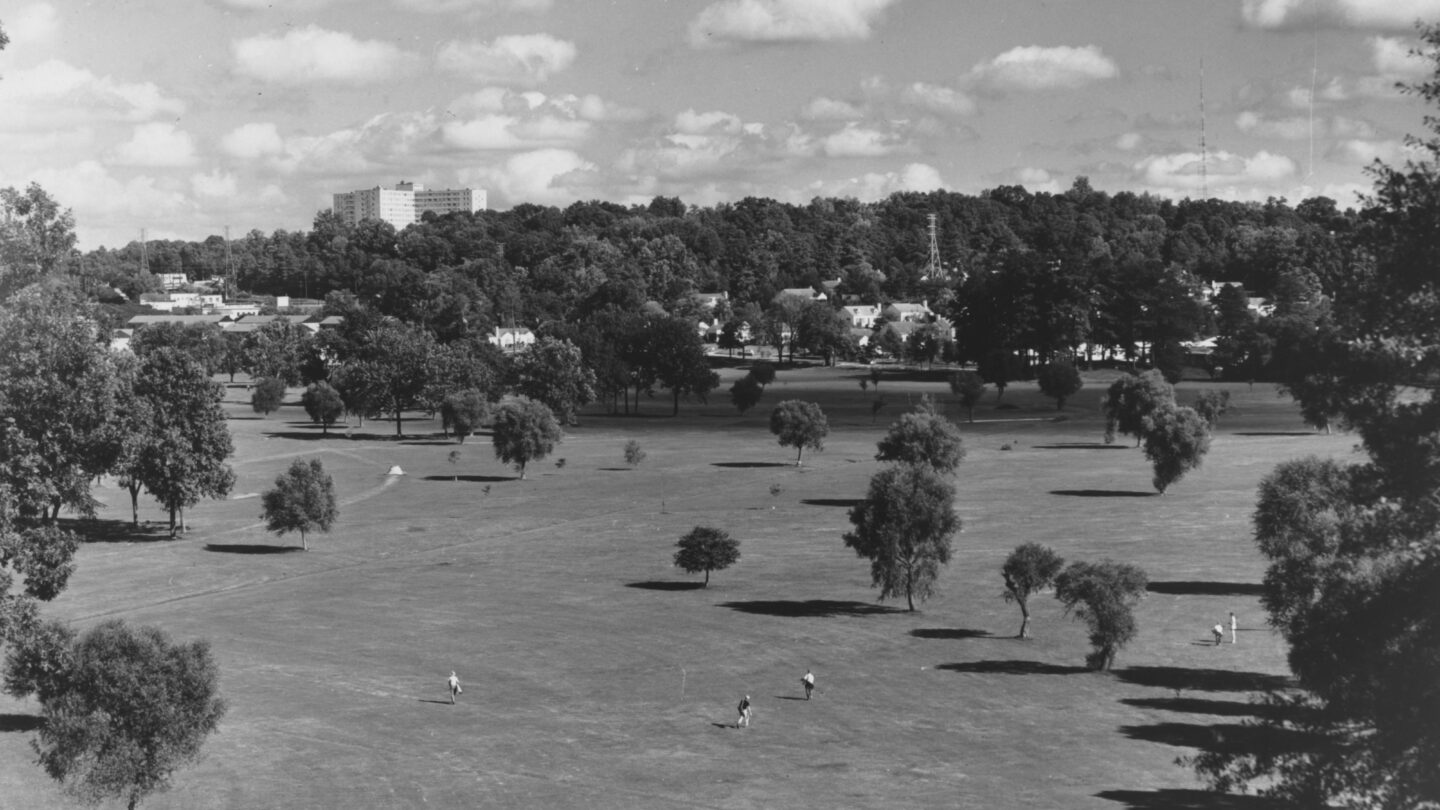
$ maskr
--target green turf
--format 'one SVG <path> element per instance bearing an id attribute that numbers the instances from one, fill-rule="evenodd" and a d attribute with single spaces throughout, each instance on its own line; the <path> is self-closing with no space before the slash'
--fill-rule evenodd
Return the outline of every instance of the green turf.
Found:
<path id="1" fill-rule="evenodd" d="M 879 433 L 925 391 L 950 397 L 938 374 L 885 379 L 878 390 L 888 403 L 874 424 L 859 369 L 783 371 L 756 411 L 738 417 L 723 393 L 670 419 L 668 397 L 645 402 L 639 418 L 587 413 L 550 460 L 533 464 L 525 482 L 495 461 L 486 436 L 458 445 L 440 439 L 437 423 L 416 416 L 398 441 L 389 422 L 374 422 L 321 439 L 293 401 L 267 419 L 252 418 L 240 387 L 227 391 L 237 449 L 235 498 L 192 510 L 189 533 L 175 543 L 110 524 L 82 549 L 71 586 L 45 613 L 87 627 L 106 616 L 160 625 L 176 638 L 212 641 L 230 710 L 199 764 L 178 774 L 174 790 L 145 803 L 156 808 L 286 807 L 807 808 L 868 807 L 1252 807 L 1209 796 L 1174 759 L 1203 747 L 1242 744 L 1248 687 L 1270 684 L 1285 673 L 1283 642 L 1264 627 L 1257 592 L 1263 565 L 1248 534 L 1256 484 L 1278 461 L 1308 454 L 1349 456 L 1355 437 L 1312 434 L 1271 386 L 1228 386 L 1235 398 L 1202 469 L 1154 497 L 1147 462 L 1129 442 L 1101 445 L 1100 374 L 1058 414 L 1030 385 L 1011 385 L 997 411 L 992 390 L 963 430 L 969 455 L 957 476 L 957 504 L 965 524 L 937 595 L 915 615 L 874 601 L 866 563 L 843 546 L 848 503 L 864 494 Z M 1035 600 L 1032 640 L 1018 641 L 1019 609 L 1002 601 L 999 567 L 1009 550 L 1026 540 L 1049 544 L 1068 559 L 1113 558 L 1143 566 L 1155 585 L 1138 610 L 1141 631 L 1109 675 L 1081 672 L 1087 635 L 1047 594 Z M 325 461 L 343 501 L 335 531 L 311 537 L 311 552 L 263 531 L 258 496 L 292 458 L 315 455 Z M 0 806 L 26 808 L 71 807 L 31 760 L 35 703 L 0 697 Z M 832 420 L 831 438 L 799 468 L 766 430 L 769 407 L 786 397 L 820 400 Z M 742 559 L 705 587 L 670 564 L 676 538 L 697 524 L 719 526 L 741 540 Z M 1208 646 L 1208 628 L 1234 610 L 1241 619 L 1240 643 Z M 129 517 L 128 496 L 108 485 L 98 491 L 111 521 Z M 756 705 L 752 729 L 732 729 L 735 703 L 747 692 Z M 622 461 L 626 440 L 637 438 L 648 456 L 635 470 Z M 465 686 L 457 706 L 448 705 L 444 680 L 454 668 Z M 798 679 L 811 667 L 820 692 L 807 703 Z M 152 503 L 142 505 L 142 520 L 164 519 Z M 1203 386 L 1183 384 L 1182 403 Z"/>

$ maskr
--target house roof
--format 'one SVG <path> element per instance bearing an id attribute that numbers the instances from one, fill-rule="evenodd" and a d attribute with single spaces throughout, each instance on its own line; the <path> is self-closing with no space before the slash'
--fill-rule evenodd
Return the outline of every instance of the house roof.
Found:
<path id="1" fill-rule="evenodd" d="M 163 315 L 136 315 L 126 322 L 128 326 L 134 327 L 157 323 L 178 323 L 183 325 L 196 324 L 218 324 L 228 320 L 228 316 L 220 314 L 202 315 L 181 315 L 165 314 Z"/>

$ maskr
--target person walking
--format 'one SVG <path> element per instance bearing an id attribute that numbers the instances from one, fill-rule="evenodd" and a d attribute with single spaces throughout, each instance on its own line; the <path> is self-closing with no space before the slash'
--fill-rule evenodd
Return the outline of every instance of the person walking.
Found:
<path id="1" fill-rule="evenodd" d="M 1237 642 L 1238 628 L 1238 621 L 1234 612 L 1230 612 L 1229 616 L 1231 637 L 1231 643 L 1233 644 Z"/>
<path id="2" fill-rule="evenodd" d="M 812 672 L 809 669 L 801 679 L 804 688 L 806 701 L 810 700 L 812 692 L 815 686 L 815 679 Z"/>
<path id="3" fill-rule="evenodd" d="M 745 695 L 737 706 L 738 716 L 736 728 L 744 727 L 748 728 L 750 724 L 751 714 L 751 703 L 749 695 Z"/>
<path id="4" fill-rule="evenodd" d="M 1211 629 L 1214 637 L 1214 643 L 1217 647 L 1222 643 L 1224 635 L 1223 626 L 1219 622 Z"/>
<path id="5" fill-rule="evenodd" d="M 450 701 L 452 705 L 456 702 L 455 698 L 459 694 L 463 692 L 456 672 L 452 671 L 447 681 L 447 684 L 450 695 Z"/>

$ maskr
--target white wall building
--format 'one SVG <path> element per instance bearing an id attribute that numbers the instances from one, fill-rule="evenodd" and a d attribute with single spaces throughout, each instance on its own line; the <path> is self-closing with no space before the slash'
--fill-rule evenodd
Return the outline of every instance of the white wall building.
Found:
<path id="1" fill-rule="evenodd" d="M 345 221 L 353 224 L 368 218 L 383 220 L 399 230 L 418 221 L 425 212 L 431 211 L 441 215 L 454 212 L 478 212 L 487 208 L 487 194 L 484 190 L 468 189 L 427 190 L 422 184 L 402 182 L 392 188 L 378 187 L 333 194 L 333 211 Z"/>

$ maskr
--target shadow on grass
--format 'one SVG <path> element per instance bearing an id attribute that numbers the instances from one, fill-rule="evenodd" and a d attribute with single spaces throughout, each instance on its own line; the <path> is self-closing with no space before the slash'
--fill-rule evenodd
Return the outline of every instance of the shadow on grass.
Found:
<path id="1" fill-rule="evenodd" d="M 445 439 L 431 439 L 429 440 L 415 439 L 400 441 L 399 444 L 410 446 L 437 446 L 454 445 L 457 449 L 464 446 L 463 444 L 458 442 L 453 439 Z"/>
<path id="2" fill-rule="evenodd" d="M 757 468 L 779 468 L 796 466 L 790 463 L 774 462 L 716 462 L 711 464 L 714 466 L 724 468 L 746 469 Z"/>
<path id="3" fill-rule="evenodd" d="M 902 612 L 897 608 L 864 602 L 833 600 L 754 600 L 720 603 L 719 606 L 745 613 L 785 617 L 824 618 L 842 616 L 863 616 L 892 614 Z"/>
<path id="4" fill-rule="evenodd" d="M 1222 754 L 1259 754 L 1268 752 L 1297 751 L 1304 741 L 1305 735 L 1278 728 L 1234 723 L 1222 724 L 1207 724 L 1164 722 L 1142 726 L 1121 726 L 1118 730 L 1127 738 Z"/>
<path id="5" fill-rule="evenodd" d="M 85 543 L 154 542 L 170 540 L 168 523 L 155 523 L 143 522 L 138 526 L 126 520 L 78 519 L 62 519 L 58 522 L 61 528 L 74 532 Z"/>
<path id="6" fill-rule="evenodd" d="M 1122 680 L 1135 685 L 1196 691 L 1258 692 L 1286 687 L 1290 683 L 1287 677 L 1265 673 L 1211 669 L 1157 666 L 1131 667 L 1116 671 L 1116 675 Z"/>
<path id="7" fill-rule="evenodd" d="M 1049 494 L 1076 497 L 1101 497 L 1110 498 L 1153 497 L 1159 493 L 1148 491 L 1111 490 L 1093 489 L 1065 489 L 1063 490 L 1051 490 Z"/>
<path id="8" fill-rule="evenodd" d="M 345 439 L 344 432 L 332 430 L 327 434 L 318 431 L 267 431 L 262 434 L 265 438 L 307 441 L 330 439 Z"/>
<path id="9" fill-rule="evenodd" d="M 1148 584 L 1147 588 L 1148 592 L 1175 595 L 1232 596 L 1260 596 L 1263 592 L 1263 585 L 1256 583 L 1243 583 L 1208 581 L 1155 581 Z"/>
<path id="10" fill-rule="evenodd" d="M 984 630 L 953 628 L 919 628 L 910 630 L 910 635 L 917 638 L 937 640 L 960 640 L 974 638 L 993 637 L 990 631 Z"/>
<path id="11" fill-rule="evenodd" d="M 463 482 L 476 483 L 490 483 L 514 481 L 521 480 L 516 476 L 494 476 L 472 475 L 430 475 L 422 478 L 426 481 L 433 481 L 459 483 Z"/>
<path id="12" fill-rule="evenodd" d="M 802 499 L 800 502 L 807 505 L 829 507 L 852 508 L 861 503 L 863 499 L 853 498 L 855 499 Z"/>
<path id="13" fill-rule="evenodd" d="M 628 472 L 633 471 L 633 468 L 625 467 L 602 467 L 597 469 L 598 471 L 615 472 Z"/>
<path id="14" fill-rule="evenodd" d="M 807 699 L 803 697 L 799 696 L 791 696 L 777 695 L 772 698 L 777 700 L 798 701 L 806 701 Z"/>
<path id="15" fill-rule="evenodd" d="M 1233 717 L 1251 717 L 1268 716 L 1276 713 L 1269 706 L 1241 701 L 1177 697 L 1173 698 L 1126 698 L 1119 701 L 1123 704 L 1140 708 L 1174 712 Z"/>
<path id="16" fill-rule="evenodd" d="M 705 583 L 701 582 L 677 581 L 644 581 L 627 583 L 625 587 L 638 589 L 660 591 L 685 591 L 702 589 L 706 587 Z"/>
<path id="17" fill-rule="evenodd" d="M 217 544 L 209 543 L 204 547 L 207 552 L 250 555 L 262 555 L 285 554 L 296 552 L 303 552 L 304 548 L 300 546 L 282 546 L 262 544 Z"/>
<path id="18" fill-rule="evenodd" d="M 986 674 L 1038 675 L 1069 675 L 1090 672 L 1088 668 L 1080 666 L 1065 666 L 1025 660 L 987 660 L 981 661 L 939 665 L 935 668 L 955 672 Z"/>
<path id="19" fill-rule="evenodd" d="M 1033 445 L 1033 449 L 1077 449 L 1100 450 L 1118 450 L 1129 449 L 1127 445 L 1115 444 L 1093 443 L 1057 443 L 1053 444 Z"/>
<path id="20" fill-rule="evenodd" d="M 1237 432 L 1233 434 L 1237 436 L 1256 437 L 1299 437 L 1321 435 L 1313 431 L 1271 431 L 1267 432 Z"/>
<path id="21" fill-rule="evenodd" d="M 1097 793 L 1096 797 L 1120 803 L 1129 810 L 1278 810 L 1285 806 L 1258 796 L 1224 794 L 1201 790 L 1179 789 L 1162 789 L 1153 791 L 1125 790 L 1110 790 Z"/>
<path id="22" fill-rule="evenodd" d="M 450 701 L 446 700 L 434 699 L 425 699 L 421 698 L 423 699 L 418 699 L 418 702 L 425 703 L 437 704 L 446 705 L 452 705 Z"/>
<path id="23" fill-rule="evenodd" d="M 11 732 L 27 732 L 37 730 L 44 726 L 45 722 L 43 717 L 36 715 L 10 714 L 0 714 L 0 733 Z"/>

